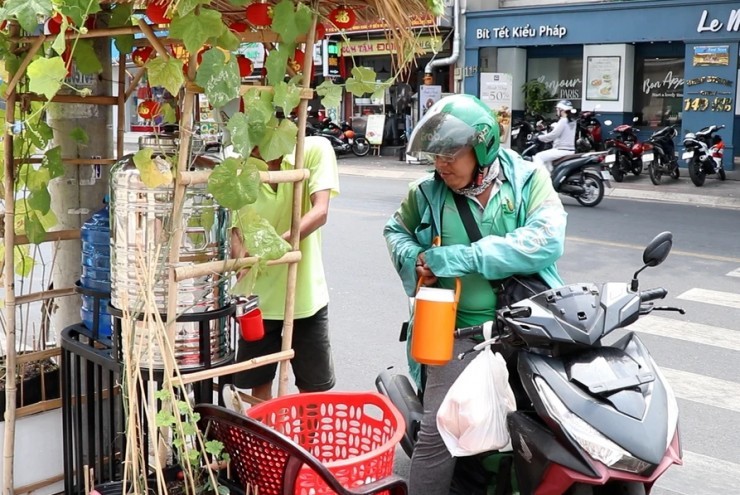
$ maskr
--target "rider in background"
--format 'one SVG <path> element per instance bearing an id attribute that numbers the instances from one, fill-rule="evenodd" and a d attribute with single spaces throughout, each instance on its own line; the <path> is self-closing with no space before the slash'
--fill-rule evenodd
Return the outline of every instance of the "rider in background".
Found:
<path id="1" fill-rule="evenodd" d="M 574 109 L 570 100 L 561 100 L 556 105 L 556 111 L 559 119 L 554 128 L 551 132 L 537 136 L 537 139 L 543 142 L 553 142 L 552 148 L 538 153 L 534 156 L 534 162 L 541 165 L 545 166 L 548 171 L 552 172 L 552 162 L 557 159 L 575 153 L 575 147 L 576 123 Z"/>

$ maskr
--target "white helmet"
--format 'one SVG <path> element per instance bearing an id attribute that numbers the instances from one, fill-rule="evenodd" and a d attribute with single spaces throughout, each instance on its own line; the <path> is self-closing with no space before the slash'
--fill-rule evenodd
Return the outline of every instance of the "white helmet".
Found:
<path id="1" fill-rule="evenodd" d="M 570 100 L 560 100 L 556 105 L 556 109 L 559 111 L 571 111 L 574 109 L 572 104 Z"/>

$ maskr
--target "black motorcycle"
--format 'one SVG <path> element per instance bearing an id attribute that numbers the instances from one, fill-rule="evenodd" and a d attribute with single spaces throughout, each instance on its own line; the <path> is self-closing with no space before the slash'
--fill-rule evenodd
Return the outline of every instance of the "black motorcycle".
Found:
<path id="1" fill-rule="evenodd" d="M 611 176 L 603 161 L 604 153 L 583 153 L 565 156 L 552 162 L 552 168 L 551 177 L 553 186 L 557 192 L 573 197 L 583 206 L 592 207 L 597 205 L 602 201 L 605 191 L 605 186 L 612 187 L 610 182 Z M 537 138 L 537 134 L 532 134 L 525 149 L 520 155 L 526 160 L 531 161 L 535 154 L 550 147 L 551 143 L 544 143 Z"/>
<path id="2" fill-rule="evenodd" d="M 335 123 L 328 117 L 326 117 L 316 126 L 322 135 L 331 136 L 349 144 L 352 152 L 357 156 L 366 156 L 370 150 L 370 144 L 364 135 L 355 132 L 352 127 L 347 121 L 343 121 L 339 124 Z"/>
<path id="3" fill-rule="evenodd" d="M 642 154 L 643 165 L 647 167 L 650 178 L 654 185 L 659 185 L 663 175 L 669 175 L 674 179 L 678 179 L 680 175 L 677 156 L 675 156 L 673 139 L 677 136 L 677 123 L 663 128 L 653 133 L 647 142 L 653 147 Z"/>
<path id="4" fill-rule="evenodd" d="M 703 185 L 707 175 L 718 174 L 719 179 L 724 181 L 726 177 L 725 171 L 722 165 L 724 145 L 720 136 L 714 134 L 719 130 L 724 128 L 724 125 L 712 125 L 702 129 L 695 133 L 688 132 L 685 136 L 683 142 L 685 150 L 682 157 L 686 161 L 690 177 L 695 186 L 699 187 Z"/>

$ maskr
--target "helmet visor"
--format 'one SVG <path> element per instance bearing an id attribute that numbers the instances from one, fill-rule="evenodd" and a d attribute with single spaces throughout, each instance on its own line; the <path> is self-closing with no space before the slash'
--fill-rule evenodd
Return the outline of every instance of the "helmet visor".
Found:
<path id="1" fill-rule="evenodd" d="M 448 113 L 437 112 L 433 114 L 430 110 L 417 125 L 411 135 L 407 149 L 408 154 L 418 158 L 434 161 L 437 156 L 452 160 L 463 147 L 473 147 L 478 141 L 478 134 L 475 129 L 460 119 Z"/>

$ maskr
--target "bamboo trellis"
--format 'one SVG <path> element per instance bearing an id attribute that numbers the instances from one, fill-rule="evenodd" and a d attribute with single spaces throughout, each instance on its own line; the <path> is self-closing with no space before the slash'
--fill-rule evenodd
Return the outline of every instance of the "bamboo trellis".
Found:
<path id="1" fill-rule="evenodd" d="M 291 251 L 283 257 L 267 264 L 288 263 L 283 340 L 280 352 L 247 361 L 183 375 L 179 382 L 185 384 L 233 373 L 276 362 L 280 365 L 278 395 L 285 395 L 288 385 L 288 364 L 293 355 L 291 347 L 293 328 L 296 276 L 301 254 L 299 250 L 301 207 L 304 183 L 309 174 L 304 168 L 304 152 L 308 102 L 314 93 L 310 86 L 313 66 L 312 56 L 306 56 L 304 61 L 301 98 L 298 114 L 298 135 L 295 153 L 295 170 L 261 173 L 260 178 L 263 183 L 294 183 L 290 236 Z M 48 291 L 16 297 L 13 255 L 15 246 L 29 244 L 28 237 L 15 234 L 15 214 L 14 175 L 16 167 L 22 163 L 36 163 L 37 159 L 19 159 L 14 157 L 12 128 L 16 121 L 16 103 L 27 101 L 47 101 L 42 97 L 29 93 L 20 93 L 17 88 L 35 54 L 51 36 L 44 35 L 20 36 L 18 24 L 11 22 L 10 39 L 25 55 L 15 75 L 9 82 L 4 97 L 7 103 L 4 143 L 5 172 L 4 183 L 5 196 L 4 229 L 5 255 L 4 273 L 6 333 L 8 342 L 16 343 L 16 306 L 29 302 L 73 295 L 73 287 L 58 287 L 52 292 Z M 297 42 L 312 46 L 320 7 L 325 13 L 335 6 L 348 5 L 357 8 L 361 19 L 383 19 L 387 26 L 386 36 L 397 40 L 399 61 L 403 48 L 413 42 L 413 35 L 406 25 L 410 15 L 426 13 L 426 0 L 310 0 L 314 14 L 312 27 L 307 36 L 297 38 Z M 145 68 L 140 69 L 126 86 L 126 55 L 122 53 L 118 62 L 117 94 L 93 96 L 57 95 L 50 102 L 95 105 L 108 105 L 118 108 L 116 158 L 64 159 L 63 163 L 72 165 L 111 164 L 124 157 L 125 106 L 144 74 Z M 182 119 L 180 123 L 181 145 L 174 181 L 172 226 L 181 226 L 186 187 L 208 181 L 208 172 L 187 172 L 190 141 L 194 127 L 195 102 L 202 89 L 191 83 L 186 83 L 181 93 Z M 231 272 L 256 264 L 257 259 L 249 257 L 183 268 L 175 268 L 178 264 L 183 233 L 181 228 L 175 228 L 170 239 L 167 315 L 168 340 L 174 343 L 178 286 L 179 282 L 202 275 Z M 14 377 L 17 361 L 15 344 L 7 348 L 6 405 L 4 451 L 4 494 L 11 495 L 15 492 L 13 473 L 15 439 L 16 393 Z M 65 38 L 107 38 L 127 34 L 144 34 L 135 44 L 149 43 L 164 59 L 170 56 L 164 45 L 181 42 L 157 36 L 151 26 L 140 20 L 137 25 L 114 28 L 93 28 L 84 33 L 70 32 Z M 269 30 L 254 30 L 235 34 L 244 42 L 259 42 L 271 47 L 280 40 L 277 34 Z M 242 20 L 243 10 L 237 9 L 226 0 L 211 0 L 210 5 L 218 10 L 226 20 Z M 78 230 L 66 230 L 47 233 L 43 242 L 75 241 L 80 238 Z M 188 79 L 193 82 L 196 68 L 195 54 L 191 54 Z M 171 365 L 175 356 L 164 355 Z M 154 3 L 165 3 L 166 0 L 150 0 Z M 272 90 L 268 87 L 259 87 L 263 90 Z M 105 0 L 100 3 L 117 3 Z"/>

